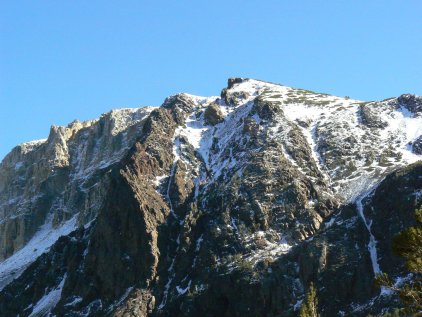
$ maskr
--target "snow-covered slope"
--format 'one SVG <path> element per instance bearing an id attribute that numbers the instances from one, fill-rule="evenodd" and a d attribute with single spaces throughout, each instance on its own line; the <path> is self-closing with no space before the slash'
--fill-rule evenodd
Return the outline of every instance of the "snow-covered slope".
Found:
<path id="1" fill-rule="evenodd" d="M 293 127 L 298 127 L 312 153 L 312 157 L 319 169 L 330 181 L 334 192 L 349 201 L 353 201 L 374 182 L 398 167 L 413 163 L 422 159 L 421 153 L 412 153 L 412 144 L 422 135 L 422 111 L 411 112 L 406 104 L 399 99 L 391 99 L 380 102 L 366 102 L 344 98 L 252 80 L 246 80 L 233 86 L 229 91 L 230 96 L 241 94 L 242 98 L 238 98 L 235 106 L 228 105 L 222 100 L 218 100 L 226 119 L 215 127 L 205 126 L 202 117 L 195 121 L 196 113 L 190 116 L 185 129 L 181 128 L 181 133 L 188 136 L 188 141 L 199 151 L 214 173 L 218 173 L 226 162 L 218 155 L 210 155 L 209 151 L 213 137 L 217 138 L 222 154 L 226 145 L 241 134 L 241 126 L 239 121 L 250 113 L 253 101 L 258 95 L 261 100 L 276 104 L 284 113 L 265 125 L 259 117 L 254 117 L 262 129 L 269 129 L 268 137 L 283 142 L 289 142 L 288 132 Z M 304 163 L 294 159 L 286 153 L 286 157 L 299 167 Z M 207 99 L 202 99 L 199 108 L 203 107 Z"/>
<path id="2" fill-rule="evenodd" d="M 76 229 L 76 214 L 75 216 L 57 228 L 53 228 L 50 219 L 42 226 L 25 246 L 8 258 L 0 263 L 0 290 L 14 279 L 19 277 L 22 272 L 43 253 L 47 252 L 52 245 L 57 241 L 60 236 L 66 236 L 74 230 Z"/>

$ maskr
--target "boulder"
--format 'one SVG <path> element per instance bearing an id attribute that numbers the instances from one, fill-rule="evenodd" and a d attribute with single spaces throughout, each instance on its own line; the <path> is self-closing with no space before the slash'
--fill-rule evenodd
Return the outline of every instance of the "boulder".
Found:
<path id="1" fill-rule="evenodd" d="M 224 115 L 220 108 L 217 104 L 212 104 L 208 106 L 205 111 L 204 114 L 205 123 L 209 125 L 215 125 L 223 121 L 224 119 Z"/>
<path id="2" fill-rule="evenodd" d="M 422 135 L 421 135 L 413 142 L 412 147 L 412 151 L 413 153 L 418 155 L 422 155 Z"/>

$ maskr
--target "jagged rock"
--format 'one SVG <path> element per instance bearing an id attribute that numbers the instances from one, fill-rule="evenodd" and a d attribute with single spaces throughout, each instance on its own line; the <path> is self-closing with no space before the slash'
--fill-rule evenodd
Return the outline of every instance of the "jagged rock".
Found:
<path id="1" fill-rule="evenodd" d="M 232 77 L 234 78 L 229 78 L 228 81 L 227 85 L 227 89 L 232 89 L 235 84 L 239 84 L 247 80 L 248 79 L 236 77 Z"/>
<path id="2" fill-rule="evenodd" d="M 78 214 L 78 223 L 83 224 L 89 222 L 95 217 L 99 206 L 102 202 L 108 183 L 101 180 L 105 169 L 121 160 L 134 143 L 143 124 L 143 119 L 151 112 L 151 108 L 144 109 L 123 109 L 105 114 L 98 120 L 92 120 L 83 123 L 76 121 L 66 127 L 52 126 L 48 139 L 19 145 L 6 156 L 0 165 L 0 235 L 4 236 L 0 241 L 0 260 L 6 258 L 18 250 L 33 237 L 40 226 L 44 224 L 49 213 L 54 217 L 54 228 L 70 219 L 73 215 Z"/>

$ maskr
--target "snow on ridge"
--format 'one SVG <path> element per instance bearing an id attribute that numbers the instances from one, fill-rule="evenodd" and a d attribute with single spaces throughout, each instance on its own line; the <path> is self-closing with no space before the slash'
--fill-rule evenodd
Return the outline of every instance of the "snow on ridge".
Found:
<path id="1" fill-rule="evenodd" d="M 372 178 L 379 178 L 398 167 L 421 160 L 422 156 L 411 152 L 411 143 L 422 134 L 422 118 L 415 116 L 409 111 L 402 107 L 394 109 L 385 102 L 380 102 L 378 107 L 372 108 L 375 115 L 387 124 L 383 127 L 369 127 L 360 121 L 362 102 L 355 100 L 326 95 L 319 96 L 317 93 L 296 91 L 293 89 L 287 93 L 290 99 L 283 96 L 276 97 L 285 101 L 281 106 L 284 114 L 288 120 L 298 125 L 309 145 L 314 159 L 319 164 L 320 170 L 335 180 L 334 186 L 335 190 L 348 201 L 352 201 L 363 192 L 366 185 Z M 328 132 L 329 137 L 333 137 L 340 144 L 345 138 L 352 138 L 356 140 L 357 146 L 344 157 L 352 162 L 356 168 L 351 176 L 336 180 L 337 169 L 329 170 L 321 157 L 325 152 L 321 153 L 318 147 L 319 137 L 318 132 L 323 134 Z M 357 151 L 365 157 L 365 147 L 375 149 L 376 155 L 380 155 L 384 150 L 388 153 L 390 145 L 400 158 L 395 159 L 392 154 L 387 157 L 388 165 L 384 165 L 375 160 L 369 166 L 362 158 L 354 157 L 353 153 Z M 265 93 L 265 100 L 271 100 L 276 92 Z M 341 170 L 346 166 L 337 166 Z M 369 107 L 374 103 L 367 103 Z M 328 127 L 335 127 L 330 131 Z M 342 127 L 338 131 L 337 127 Z"/>
<path id="2" fill-rule="evenodd" d="M 208 97 L 204 96 L 200 96 L 187 93 L 181 93 L 181 95 L 183 95 L 189 98 L 196 104 L 200 106 L 202 106 L 210 103 L 219 99 L 221 97 L 217 96 L 210 96 Z"/>
<path id="3" fill-rule="evenodd" d="M 39 146 L 47 142 L 47 139 L 45 138 L 43 139 L 34 140 L 22 143 L 17 146 L 18 147 L 20 148 L 22 154 L 24 155 L 32 151 L 38 147 Z"/>
<path id="4" fill-rule="evenodd" d="M 72 154 L 71 159 L 72 173 L 71 175 L 74 180 L 81 180 L 82 182 L 89 178 L 95 171 L 106 168 L 119 161 L 125 155 L 136 139 L 138 131 L 130 134 L 130 128 L 140 124 L 156 107 L 145 107 L 141 108 L 126 108 L 114 110 L 104 114 L 96 121 L 103 119 L 107 120 L 107 124 L 110 124 L 108 128 L 112 139 L 121 142 L 119 147 L 109 147 L 110 140 L 107 134 L 96 139 L 94 148 L 90 148 L 91 142 L 87 141 L 83 141 L 76 144 L 77 148 Z M 90 130 L 85 132 L 84 138 L 89 139 L 95 131 Z"/>
<path id="5" fill-rule="evenodd" d="M 101 116 L 101 117 L 109 115 L 112 120 L 112 127 L 111 134 L 114 136 L 125 130 L 129 127 L 134 125 L 138 123 L 147 117 L 156 107 L 143 107 L 141 108 L 124 108 L 114 109 L 107 113 Z"/>
<path id="6" fill-rule="evenodd" d="M 76 223 L 78 214 L 74 216 L 59 227 L 54 230 L 52 223 L 52 217 L 47 218 L 46 222 L 35 234 L 30 241 L 25 244 L 25 246 L 0 263 L 0 290 L 1 290 L 12 281 L 20 276 L 26 268 L 42 254 L 48 251 L 53 244 L 62 236 L 66 236 L 76 229 Z"/>
<path id="7" fill-rule="evenodd" d="M 299 88 L 292 87 L 277 83 L 273 83 L 265 81 L 254 79 L 249 78 L 245 78 L 240 82 L 234 84 L 232 88 L 228 89 L 232 92 L 244 92 L 248 93 L 254 97 L 259 95 L 268 93 L 270 95 L 265 98 L 268 100 L 272 100 L 276 101 L 285 100 L 289 98 L 288 93 L 293 94 L 306 94 L 310 99 L 314 99 L 323 100 L 333 104 L 341 102 L 343 104 L 355 104 L 362 103 L 363 101 L 346 97 L 342 97 L 329 94 L 316 92 L 303 89 Z"/>
<path id="8" fill-rule="evenodd" d="M 286 86 L 266 82 L 253 79 L 244 79 L 242 82 L 234 84 L 232 88 L 229 89 L 230 93 L 243 92 L 249 95 L 243 102 L 244 104 L 254 99 L 262 93 L 265 89 L 269 89 L 281 91 L 285 92 L 290 88 Z"/>
<path id="9" fill-rule="evenodd" d="M 229 89 L 232 91 L 241 91 L 250 92 L 254 92 L 257 90 L 264 88 L 269 88 L 288 87 L 283 85 L 279 84 L 272 83 L 260 80 L 248 78 L 244 78 L 241 82 L 237 83 L 234 84 L 232 88 Z"/>

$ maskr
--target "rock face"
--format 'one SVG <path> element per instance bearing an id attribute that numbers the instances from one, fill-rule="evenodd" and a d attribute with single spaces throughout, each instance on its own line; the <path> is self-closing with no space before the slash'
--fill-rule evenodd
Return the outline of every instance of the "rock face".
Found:
<path id="1" fill-rule="evenodd" d="M 0 311 L 3 316 L 276 316 L 296 316 L 310 282 L 316 284 L 321 316 L 365 316 L 399 306 L 394 294 L 382 294 L 374 284 L 374 274 L 384 270 L 397 280 L 406 274 L 402 261 L 391 254 L 391 238 L 400 230 L 414 223 L 413 212 L 422 202 L 421 153 L 416 150 L 422 131 L 422 120 L 419 107 L 420 97 L 409 95 L 383 101 L 367 103 L 243 78 L 232 78 L 219 97 L 202 97 L 180 94 L 167 98 L 161 107 L 117 110 L 89 122 L 74 122 L 66 127 L 52 127 L 48 140 L 27 143 L 16 147 L 0 164 Z"/>
<path id="2" fill-rule="evenodd" d="M 48 139 L 23 144 L 16 147 L 5 157 L 0 166 L 0 260 L 5 260 L 19 250 L 27 262 L 19 261 L 20 267 L 11 264 L 6 271 L 0 271 L 0 289 L 4 286 L 3 280 L 11 277 L 12 272 L 19 274 L 27 265 L 55 242 L 53 229 L 69 232 L 78 226 L 86 224 L 95 218 L 108 190 L 108 179 L 104 176 L 111 167 L 121 161 L 139 138 L 145 118 L 152 111 L 151 107 L 140 109 L 124 109 L 104 114 L 100 119 L 81 123 L 76 121 L 65 127 L 52 126 Z M 33 240 L 37 252 L 21 250 L 32 238 L 38 238 L 38 241 Z M 71 224 L 65 223 L 71 219 Z"/>

